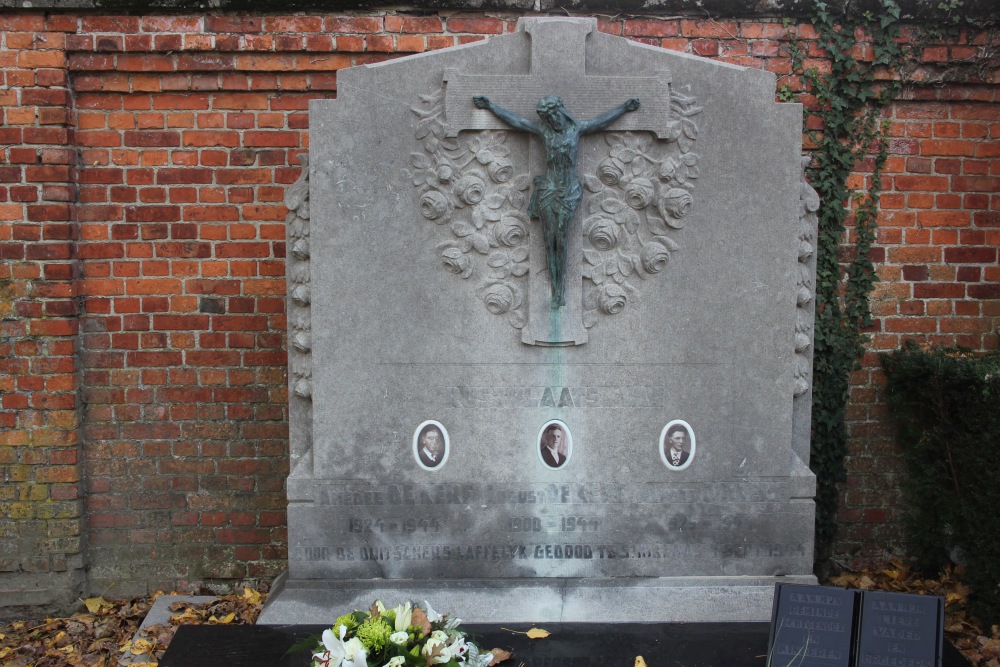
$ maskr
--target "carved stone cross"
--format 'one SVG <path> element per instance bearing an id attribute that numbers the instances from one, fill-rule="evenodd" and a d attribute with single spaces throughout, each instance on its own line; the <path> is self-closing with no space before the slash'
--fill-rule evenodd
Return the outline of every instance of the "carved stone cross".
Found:
<path id="1" fill-rule="evenodd" d="M 654 77 L 636 77 L 587 75 L 586 46 L 588 35 L 596 31 L 596 21 L 553 19 L 522 19 L 519 25 L 531 37 L 531 56 L 530 75 L 487 75 L 465 74 L 451 68 L 445 71 L 445 113 L 450 137 L 463 130 L 512 130 L 488 111 L 475 108 L 471 99 L 476 95 L 486 95 L 499 104 L 525 117 L 534 117 L 538 100 L 547 95 L 561 96 L 568 111 L 579 120 L 593 118 L 634 96 L 643 101 L 640 109 L 621 118 L 613 126 L 614 131 L 651 131 L 659 137 L 665 136 L 670 118 L 670 79 L 666 72 Z M 581 345 L 587 342 L 587 331 L 582 318 L 582 237 L 577 220 L 569 238 L 565 273 L 566 307 L 552 309 L 546 260 L 540 233 L 533 233 L 530 257 L 528 319 L 522 330 L 522 342 L 531 345 L 556 346 Z M 534 156 L 528 160 L 537 174 Z"/>

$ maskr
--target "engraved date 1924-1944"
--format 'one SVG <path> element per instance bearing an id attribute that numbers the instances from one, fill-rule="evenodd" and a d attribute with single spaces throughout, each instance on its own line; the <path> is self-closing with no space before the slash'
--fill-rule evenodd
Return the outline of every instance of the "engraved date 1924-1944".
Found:
<path id="1" fill-rule="evenodd" d="M 523 517 L 510 517 L 507 521 L 507 531 L 515 532 L 597 532 L 601 520 L 590 517 L 565 516 L 561 517 L 537 517 L 525 516 Z"/>
<path id="2" fill-rule="evenodd" d="M 408 517 L 404 518 L 348 518 L 348 533 L 415 533 L 419 532 L 426 533 L 439 533 L 442 527 L 440 519 L 435 517 Z"/>

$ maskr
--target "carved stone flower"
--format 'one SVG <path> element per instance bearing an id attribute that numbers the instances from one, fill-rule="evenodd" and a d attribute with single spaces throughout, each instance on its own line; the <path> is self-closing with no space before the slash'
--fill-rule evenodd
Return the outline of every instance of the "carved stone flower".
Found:
<path id="1" fill-rule="evenodd" d="M 474 172 L 463 176 L 455 183 L 454 188 L 455 193 L 465 204 L 474 205 L 483 200 L 486 190 L 486 185 L 482 176 L 479 172 Z"/>
<path id="2" fill-rule="evenodd" d="M 420 201 L 420 210 L 422 215 L 429 220 L 441 220 L 443 223 L 449 211 L 450 207 L 448 197 L 435 189 L 422 194 Z"/>
<path id="3" fill-rule="evenodd" d="M 310 249 L 309 240 L 306 238 L 299 238 L 292 244 L 291 252 L 297 259 L 302 260 L 308 259 L 310 256 Z"/>
<path id="4" fill-rule="evenodd" d="M 693 204 L 693 200 L 690 194 L 686 190 L 679 188 L 670 188 L 658 202 L 658 208 L 660 215 L 665 218 L 668 216 L 679 219 L 685 216 L 690 210 Z"/>
<path id="5" fill-rule="evenodd" d="M 514 171 L 513 165 L 508 159 L 497 157 L 487 165 L 487 170 L 490 176 L 495 182 L 500 183 L 506 182 L 512 178 Z"/>
<path id="6" fill-rule="evenodd" d="M 668 158 L 664 160 L 659 164 L 658 171 L 658 176 L 662 181 L 667 181 L 674 177 L 676 172 L 676 164 L 673 159 Z"/>
<path id="7" fill-rule="evenodd" d="M 453 178 L 454 172 L 452 167 L 447 164 L 439 164 L 436 169 L 436 175 L 440 182 L 445 183 L 449 182 Z"/>
<path id="8" fill-rule="evenodd" d="M 473 271 L 473 264 L 470 258 L 464 254 L 457 248 L 447 248 L 442 253 L 442 260 L 446 268 L 451 272 L 461 276 L 464 279 L 470 278 Z"/>
<path id="9" fill-rule="evenodd" d="M 505 215 L 495 224 L 493 231 L 496 241 L 501 245 L 510 248 L 516 247 L 526 238 L 528 233 L 525 224 L 517 217 Z"/>
<path id="10" fill-rule="evenodd" d="M 612 220 L 600 215 L 596 215 L 588 218 L 584 221 L 584 226 L 583 230 L 591 244 L 594 248 L 600 251 L 605 251 L 610 250 L 617 246 L 619 230 L 617 224 Z"/>
<path id="11" fill-rule="evenodd" d="M 643 245 L 641 249 L 640 258 L 643 269 L 648 273 L 655 274 L 663 270 L 666 266 L 669 260 L 669 252 L 667 248 L 660 243 L 654 241 Z"/>
<path id="12" fill-rule="evenodd" d="M 598 296 L 598 307 L 604 314 L 611 315 L 620 313 L 625 307 L 627 303 L 627 294 L 621 286 L 613 283 L 609 283 L 601 286 Z"/>
<path id="13" fill-rule="evenodd" d="M 488 287 L 483 294 L 483 299 L 488 311 L 496 315 L 500 315 L 506 313 L 513 308 L 517 308 L 520 304 L 520 296 L 511 286 L 505 283 L 498 283 Z"/>
<path id="14" fill-rule="evenodd" d="M 654 187 L 651 181 L 645 178 L 633 178 L 626 188 L 625 195 L 626 203 L 633 209 L 640 210 L 646 207 L 652 201 L 654 193 Z"/>
<path id="15" fill-rule="evenodd" d="M 623 170 L 620 164 L 612 158 L 606 158 L 598 165 L 597 172 L 598 177 L 603 184 L 610 186 L 614 186 L 619 183 L 624 174 Z"/>

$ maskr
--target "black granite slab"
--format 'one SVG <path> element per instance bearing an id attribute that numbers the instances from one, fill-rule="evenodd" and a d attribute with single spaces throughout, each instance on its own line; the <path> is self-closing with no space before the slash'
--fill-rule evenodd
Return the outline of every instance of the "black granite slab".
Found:
<path id="1" fill-rule="evenodd" d="M 466 625 L 466 629 L 482 647 L 512 649 L 515 655 L 507 665 L 517 667 L 523 662 L 526 667 L 633 667 L 636 655 L 642 655 L 649 667 L 765 667 L 769 633 L 769 623 L 615 624 L 568 624 L 548 623 L 539 625 L 553 634 L 543 640 L 532 640 L 494 625 Z M 327 626 L 181 626 L 160 663 L 161 667 L 302 667 L 309 665 L 309 653 L 284 654 L 298 638 L 319 633 Z M 946 645 L 942 667 L 970 667 L 968 662 L 950 645 Z M 506 626 L 511 630 L 526 631 L 531 625 Z"/>
<path id="2" fill-rule="evenodd" d="M 944 599 L 936 596 L 924 596 L 872 591 L 864 592 L 861 606 L 857 654 L 859 667 L 939 667 L 942 663 L 942 631 L 944 620 Z"/>
<path id="3" fill-rule="evenodd" d="M 860 591 L 831 587 L 784 584 L 777 584 L 775 591 L 769 646 L 772 667 L 851 667 L 854 647 L 853 632 Z"/>

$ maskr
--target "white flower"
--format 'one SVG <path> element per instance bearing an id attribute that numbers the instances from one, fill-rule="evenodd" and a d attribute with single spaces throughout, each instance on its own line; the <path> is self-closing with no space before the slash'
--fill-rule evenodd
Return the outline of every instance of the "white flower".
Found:
<path id="1" fill-rule="evenodd" d="M 448 634 L 443 631 L 439 630 L 434 630 L 430 635 L 431 638 L 441 640 L 439 641 L 446 642 L 448 638 Z"/>
<path id="2" fill-rule="evenodd" d="M 405 657 L 401 656 L 395 656 L 388 661 L 383 667 L 402 667 L 405 663 Z"/>
<path id="3" fill-rule="evenodd" d="M 445 645 L 443 641 L 439 639 L 429 638 L 424 645 L 421 653 L 427 659 L 430 664 L 443 664 L 448 662 L 451 658 L 451 653 Z"/>
<path id="4" fill-rule="evenodd" d="M 392 643 L 397 645 L 404 646 L 408 639 L 408 633 L 404 631 L 401 631 L 392 633 L 389 638 Z"/>
<path id="5" fill-rule="evenodd" d="M 353 638 L 344 642 L 347 630 L 346 625 L 339 625 L 339 637 L 335 635 L 332 629 L 325 630 L 322 635 L 322 642 L 326 651 L 314 654 L 313 658 L 320 661 L 324 665 L 330 667 L 367 667 L 366 657 L 367 655 L 364 646 L 359 639 Z"/>
<path id="6" fill-rule="evenodd" d="M 435 611 L 431 606 L 428 601 L 425 600 L 426 615 L 429 622 L 433 623 L 442 620 L 443 616 Z"/>
<path id="7" fill-rule="evenodd" d="M 394 630 L 398 632 L 407 630 L 411 624 L 412 614 L 412 607 L 409 601 L 406 603 L 398 606 L 393 610 L 395 613 L 395 625 Z"/>
<path id="8" fill-rule="evenodd" d="M 468 652 L 466 663 L 470 667 L 488 667 L 493 658 L 492 652 L 480 652 L 478 648 L 475 644 L 467 644 Z"/>
<path id="9" fill-rule="evenodd" d="M 461 662 L 465 660 L 466 655 L 469 651 L 469 645 L 466 644 L 465 636 L 458 635 L 460 636 L 455 637 L 453 641 L 448 647 L 449 653 L 459 661 Z"/>
<path id="10" fill-rule="evenodd" d="M 366 649 L 360 639 L 355 637 L 344 643 L 345 648 L 344 665 L 348 665 L 354 667 L 367 667 L 366 659 L 367 655 Z"/>

